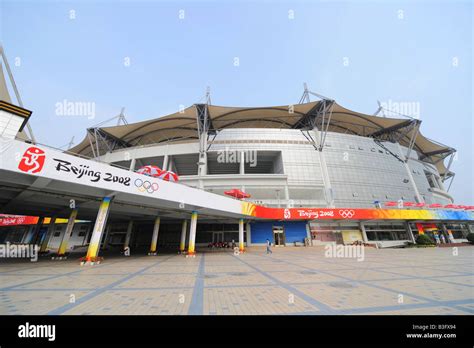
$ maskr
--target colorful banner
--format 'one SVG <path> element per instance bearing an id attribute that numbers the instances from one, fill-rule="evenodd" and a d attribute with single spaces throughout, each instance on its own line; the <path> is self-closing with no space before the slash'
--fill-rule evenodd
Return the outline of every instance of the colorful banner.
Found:
<path id="1" fill-rule="evenodd" d="M 35 216 L 8 215 L 0 214 L 0 227 L 8 226 L 27 225 L 34 225 L 38 223 L 39 217 Z M 57 218 L 55 224 L 63 224 L 68 223 L 68 219 L 62 218 Z M 46 217 L 43 222 L 43 225 L 48 225 L 52 219 L 50 217 Z M 89 222 L 84 220 L 75 220 L 75 223 Z"/>
<path id="2" fill-rule="evenodd" d="M 382 209 L 376 209 L 338 208 L 334 209 L 322 208 L 275 208 L 265 207 L 246 202 L 242 202 L 242 214 L 258 218 L 276 220 L 453 220 L 474 221 L 474 212 L 470 211 L 434 210 Z"/>

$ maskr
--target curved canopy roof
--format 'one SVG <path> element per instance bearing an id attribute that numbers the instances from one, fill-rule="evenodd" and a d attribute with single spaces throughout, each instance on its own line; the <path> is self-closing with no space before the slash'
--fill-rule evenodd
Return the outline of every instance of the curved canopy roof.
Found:
<path id="1" fill-rule="evenodd" d="M 311 129 L 315 126 L 330 132 L 344 133 L 370 137 L 384 141 L 398 141 L 401 145 L 409 147 L 411 143 L 414 149 L 419 155 L 420 159 L 433 163 L 437 168 L 441 175 L 447 175 L 448 171 L 442 161 L 456 150 L 428 139 L 419 132 L 420 121 L 408 118 L 388 118 L 364 114 L 347 109 L 333 101 L 323 100 L 301 104 L 266 107 L 229 107 L 201 104 L 195 104 L 177 113 L 145 121 L 119 126 L 92 128 L 88 130 L 88 136 L 79 144 L 68 151 L 93 158 L 97 152 L 101 154 L 112 149 L 103 146 L 96 141 L 97 136 L 89 136 L 94 133 L 104 138 L 111 139 L 118 147 L 129 147 L 153 144 L 199 139 L 199 126 L 203 110 L 207 109 L 207 127 L 210 133 L 229 128 L 274 128 L 297 129 Z"/>

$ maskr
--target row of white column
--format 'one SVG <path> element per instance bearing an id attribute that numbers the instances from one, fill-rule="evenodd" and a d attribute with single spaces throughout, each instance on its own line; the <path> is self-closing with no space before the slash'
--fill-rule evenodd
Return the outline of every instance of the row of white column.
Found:
<path id="1" fill-rule="evenodd" d="M 111 200 L 106 198 L 101 204 L 93 230 L 87 253 L 83 260 L 93 262 L 98 259 L 101 241 L 103 241 L 104 248 L 110 231 L 110 226 L 106 226 Z M 194 256 L 196 252 L 195 249 L 198 212 L 193 211 L 190 220 L 188 245 L 186 251 L 186 239 L 188 228 L 188 219 L 183 220 L 180 239 L 179 252 L 188 256 Z M 73 209 L 70 214 L 66 229 L 62 235 L 61 242 L 57 251 L 56 256 L 63 257 L 65 255 L 78 213 L 78 209 Z M 56 217 L 52 217 L 45 237 L 41 243 L 40 252 L 46 252 L 50 241 L 54 234 L 56 223 Z M 156 217 L 154 223 L 152 238 L 150 248 L 149 255 L 156 255 L 158 238 L 161 219 Z M 245 252 L 244 239 L 244 219 L 239 219 L 239 252 Z M 125 250 L 129 249 L 130 242 L 133 229 L 133 220 L 129 220 L 123 248 Z M 44 219 L 40 219 L 36 229 L 42 225 Z"/>

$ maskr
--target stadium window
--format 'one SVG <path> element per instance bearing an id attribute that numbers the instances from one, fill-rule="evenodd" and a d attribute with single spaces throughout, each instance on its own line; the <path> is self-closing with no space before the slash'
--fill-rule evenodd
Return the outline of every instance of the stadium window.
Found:
<path id="1" fill-rule="evenodd" d="M 434 176 L 433 174 L 427 171 L 425 171 L 425 175 L 431 189 L 432 188 L 438 188 L 435 181 Z"/>

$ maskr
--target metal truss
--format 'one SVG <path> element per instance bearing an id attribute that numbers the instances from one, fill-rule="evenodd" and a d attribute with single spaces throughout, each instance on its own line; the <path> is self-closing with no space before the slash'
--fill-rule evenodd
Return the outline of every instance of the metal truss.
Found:
<path id="1" fill-rule="evenodd" d="M 316 96 L 317 98 L 322 99 L 312 109 L 297 122 L 295 124 L 292 128 L 299 129 L 302 133 L 312 144 L 319 152 L 323 150 L 328 130 L 330 125 L 332 113 L 335 101 L 316 93 L 309 91 L 306 83 L 304 83 L 304 92 L 298 103 L 306 103 L 310 102 L 310 95 Z M 315 130 L 319 132 L 317 139 L 314 139 L 311 135 L 310 131 L 312 131 Z"/>
<path id="2" fill-rule="evenodd" d="M 115 137 L 98 127 L 97 127 L 87 129 L 87 134 L 91 148 L 93 153 L 93 157 L 96 158 L 100 157 L 103 153 L 115 151 L 118 148 L 126 148 L 131 146 L 130 144 L 121 139 Z"/>
<path id="3" fill-rule="evenodd" d="M 376 144 L 386 151 L 391 155 L 401 162 L 406 162 L 406 159 L 402 159 L 399 155 L 393 152 L 382 143 L 383 142 L 377 139 L 374 139 L 375 144 Z"/>
<path id="4" fill-rule="evenodd" d="M 207 145 L 210 135 L 216 136 L 217 132 L 212 124 L 209 113 L 209 105 L 211 105 L 210 91 L 210 87 L 207 87 L 205 96 L 206 102 L 205 104 L 195 104 L 196 110 L 197 127 L 199 140 L 199 149 L 201 154 L 206 153 L 209 148 Z"/>
<path id="5" fill-rule="evenodd" d="M 5 65 L 9 79 L 16 97 L 19 106 L 23 108 L 24 108 L 24 106 L 19 92 L 15 81 L 8 61 L 2 45 L 0 43 L 0 55 Z M 33 144 L 36 144 L 36 140 L 31 126 L 29 122 L 25 123 L 29 134 L 28 134 Z M 0 68 L 1 70 L 1 65 Z"/>

